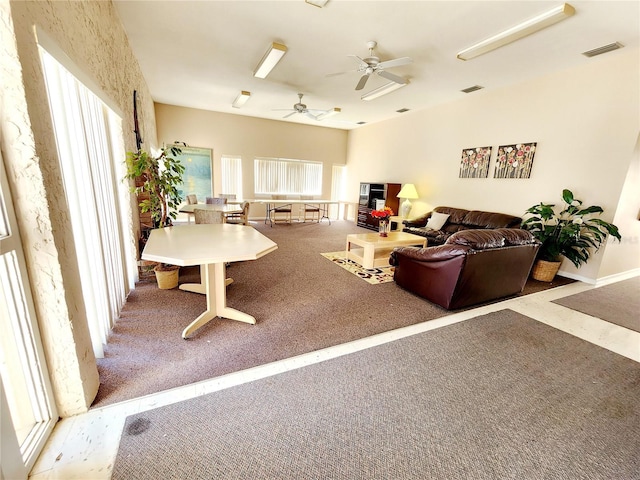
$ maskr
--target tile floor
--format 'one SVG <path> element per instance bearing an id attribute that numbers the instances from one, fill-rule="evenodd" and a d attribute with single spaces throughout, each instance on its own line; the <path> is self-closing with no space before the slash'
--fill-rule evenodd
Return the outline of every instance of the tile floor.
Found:
<path id="1" fill-rule="evenodd" d="M 64 419 L 57 424 L 44 451 L 32 470 L 31 480 L 75 479 L 88 480 L 109 479 L 116 456 L 121 433 L 127 416 L 293 369 L 350 353 L 411 335 L 451 324 L 494 311 L 508 308 L 620 354 L 640 362 L 640 333 L 626 329 L 552 303 L 552 300 L 602 286 L 612 282 L 604 282 L 596 286 L 577 282 L 572 284 L 520 298 L 513 299 L 467 311 L 330 348 L 171 390 L 92 410 L 85 414 Z"/>

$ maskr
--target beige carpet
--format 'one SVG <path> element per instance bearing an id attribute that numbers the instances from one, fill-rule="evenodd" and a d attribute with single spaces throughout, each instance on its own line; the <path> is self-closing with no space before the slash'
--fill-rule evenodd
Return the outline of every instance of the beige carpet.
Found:
<path id="1" fill-rule="evenodd" d="M 555 300 L 554 303 L 624 327 L 640 333 L 640 277 L 635 277 L 630 279 L 590 290 L 577 294 Z"/>
<path id="2" fill-rule="evenodd" d="M 337 221 L 329 224 L 325 223 L 280 224 L 272 228 L 260 222 L 252 222 L 253 226 L 278 244 L 277 250 L 257 260 L 231 264 L 226 273 L 235 280 L 227 289 L 227 305 L 253 315 L 258 322 L 254 325 L 217 318 L 200 329 L 188 340 L 181 339 L 182 330 L 205 309 L 206 300 L 204 296 L 179 290 L 158 290 L 154 280 L 139 283 L 130 295 L 105 347 L 105 357 L 97 361 L 101 385 L 92 407 L 102 406 L 211 378 L 441 317 L 451 313 L 389 282 L 371 285 L 323 257 L 320 252 L 334 252 L 344 249 L 346 234 L 368 232 L 351 222 Z M 558 276 L 552 285 L 531 280 L 526 284 L 524 295 L 573 281 Z M 181 268 L 180 283 L 199 282 L 199 268 Z"/>
<path id="3" fill-rule="evenodd" d="M 129 417 L 126 422 L 113 472 L 112 479 L 395 479 L 475 479 L 484 480 L 507 479 L 640 479 L 640 364 L 512 311 L 504 310 L 303 368 Z"/>

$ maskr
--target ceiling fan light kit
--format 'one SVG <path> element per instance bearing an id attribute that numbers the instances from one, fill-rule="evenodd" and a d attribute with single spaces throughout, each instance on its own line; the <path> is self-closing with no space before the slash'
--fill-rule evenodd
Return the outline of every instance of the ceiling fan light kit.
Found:
<path id="1" fill-rule="evenodd" d="M 240 93 L 235 99 L 231 105 L 235 108 L 240 108 L 250 99 L 251 93 L 247 91 L 241 91 Z"/>
<path id="2" fill-rule="evenodd" d="M 502 32 L 461 51 L 457 54 L 457 58 L 461 60 L 469 60 L 504 46 L 539 31 L 560 21 L 567 19 L 575 13 L 575 8 L 567 3 L 565 3 Z"/>
<path id="3" fill-rule="evenodd" d="M 392 92 L 408 84 L 406 83 L 400 83 L 390 82 L 386 84 L 365 94 L 361 96 L 361 100 L 370 101 Z"/>
<path id="4" fill-rule="evenodd" d="M 287 47 L 284 45 L 279 43 L 273 42 L 259 63 L 254 72 L 255 77 L 264 79 L 282 58 L 287 51 Z"/>

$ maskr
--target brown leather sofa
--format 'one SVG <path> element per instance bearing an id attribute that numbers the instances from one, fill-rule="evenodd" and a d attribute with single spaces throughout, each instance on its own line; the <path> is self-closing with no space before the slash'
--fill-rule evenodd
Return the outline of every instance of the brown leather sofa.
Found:
<path id="1" fill-rule="evenodd" d="M 451 235 L 444 245 L 423 248 L 415 247 L 396 247 L 391 254 L 389 263 L 395 267 L 394 278 L 397 285 L 447 309 L 452 310 L 516 294 L 523 290 L 540 245 L 530 232 L 522 229 L 502 228 L 500 229 L 480 229 L 460 231 Z"/>
<path id="2" fill-rule="evenodd" d="M 420 235 L 428 239 L 428 246 L 441 245 L 453 234 L 459 231 L 473 229 L 519 228 L 522 222 L 522 218 L 506 214 L 473 210 L 471 211 L 454 207 L 438 206 L 433 211 L 414 219 L 403 221 L 404 226 L 403 231 L 413 234 Z M 427 225 L 434 212 L 441 214 L 450 215 L 445 223 L 441 228 L 437 229 L 428 228 Z"/>

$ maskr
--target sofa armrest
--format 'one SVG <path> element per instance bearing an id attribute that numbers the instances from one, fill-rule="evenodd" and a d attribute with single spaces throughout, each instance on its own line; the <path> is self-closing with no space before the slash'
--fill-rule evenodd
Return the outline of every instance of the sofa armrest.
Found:
<path id="1" fill-rule="evenodd" d="M 437 262 L 447 260 L 464 255 L 473 250 L 472 248 L 464 245 L 439 245 L 439 246 L 420 248 L 421 247 L 397 247 L 391 252 L 389 262 L 393 266 L 398 266 L 398 256 L 403 256 L 414 261 L 425 262 Z"/>
<path id="2" fill-rule="evenodd" d="M 428 213 L 423 215 L 419 217 L 412 219 L 403 220 L 402 224 L 408 227 L 422 227 L 426 226 L 428 220 L 431 216 L 432 211 Z"/>

